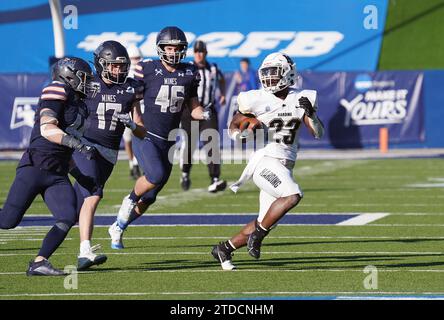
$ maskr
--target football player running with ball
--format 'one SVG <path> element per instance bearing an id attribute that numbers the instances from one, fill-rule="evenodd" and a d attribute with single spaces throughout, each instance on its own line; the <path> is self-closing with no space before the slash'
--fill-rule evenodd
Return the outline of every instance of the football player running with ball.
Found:
<path id="1" fill-rule="evenodd" d="M 251 178 L 260 190 L 260 205 L 258 218 L 248 223 L 232 238 L 213 247 L 212 254 L 215 259 L 220 262 L 223 270 L 236 269 L 232 262 L 232 255 L 234 251 L 246 245 L 249 253 L 252 257 L 259 259 L 262 242 L 269 232 L 285 214 L 299 203 L 303 196 L 298 184 L 294 181 L 292 171 L 295 163 L 298 144 L 298 133 L 301 123 L 304 123 L 315 138 L 320 139 L 323 135 L 324 130 L 323 125 L 316 115 L 317 105 L 317 93 L 313 90 L 299 90 L 289 87 L 295 84 L 297 78 L 295 65 L 290 57 L 282 53 L 272 53 L 266 57 L 258 71 L 262 89 L 244 92 L 239 94 L 238 99 L 239 110 L 233 118 L 229 128 L 232 139 L 245 139 L 248 132 L 259 124 L 265 131 L 269 138 L 264 147 L 256 151 L 251 157 L 239 180 L 230 187 L 235 193 L 244 182 Z M 241 131 L 245 123 L 249 125 L 250 129 Z"/>

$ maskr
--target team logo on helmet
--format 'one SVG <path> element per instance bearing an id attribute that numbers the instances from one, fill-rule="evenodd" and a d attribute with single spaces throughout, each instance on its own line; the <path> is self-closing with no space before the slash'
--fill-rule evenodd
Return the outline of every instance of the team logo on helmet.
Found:
<path id="1" fill-rule="evenodd" d="M 259 78 L 261 82 L 263 88 L 267 91 L 273 93 L 280 91 L 286 88 L 295 84 L 297 79 L 296 70 L 296 66 L 292 59 L 287 55 L 279 52 L 277 53 L 273 53 L 267 56 L 264 60 L 258 71 Z"/>

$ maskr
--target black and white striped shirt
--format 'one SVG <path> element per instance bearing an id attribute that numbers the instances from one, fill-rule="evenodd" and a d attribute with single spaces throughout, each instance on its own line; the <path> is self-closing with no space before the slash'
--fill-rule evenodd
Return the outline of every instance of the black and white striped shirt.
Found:
<path id="1" fill-rule="evenodd" d="M 189 62 L 195 65 L 198 69 L 201 78 L 198 89 L 198 93 L 199 103 L 204 107 L 215 107 L 215 96 L 218 83 L 223 76 L 220 70 L 215 63 L 206 62 L 205 66 L 199 66 L 193 62 Z"/>

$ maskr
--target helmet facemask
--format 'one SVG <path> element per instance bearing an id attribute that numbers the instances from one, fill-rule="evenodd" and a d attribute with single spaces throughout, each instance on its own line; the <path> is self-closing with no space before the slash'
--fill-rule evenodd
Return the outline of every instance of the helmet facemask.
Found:
<path id="1" fill-rule="evenodd" d="M 74 90 L 79 92 L 86 96 L 87 94 L 87 89 L 89 88 L 89 84 L 92 79 L 92 75 L 80 70 L 77 70 L 75 74 L 79 81 L 78 85 L 76 86 Z"/>
<path id="2" fill-rule="evenodd" d="M 295 67 L 293 63 L 284 63 L 276 59 L 277 60 L 271 61 L 264 61 L 264 62 L 258 71 L 259 78 L 261 82 L 263 89 L 268 92 L 275 93 L 295 84 L 297 78 L 296 73 Z"/>
<path id="3" fill-rule="evenodd" d="M 74 77 L 73 77 L 69 75 L 62 76 L 63 81 L 72 87 L 71 88 L 75 91 L 80 93 L 84 96 L 86 96 L 90 86 L 90 83 L 93 77 L 92 74 L 87 73 L 87 72 L 80 70 L 74 71 L 76 70 L 71 70 Z"/>
<path id="4" fill-rule="evenodd" d="M 129 73 L 130 65 L 130 61 L 125 57 L 118 57 L 114 60 L 109 60 L 102 58 L 99 59 L 99 63 L 102 67 L 101 76 L 104 79 L 106 79 L 112 83 L 117 84 L 121 84 L 125 83 Z M 120 67 L 117 72 L 113 72 L 113 68 L 115 68 L 115 65 L 119 65 Z"/>
<path id="5" fill-rule="evenodd" d="M 175 65 L 181 62 L 181 60 L 185 59 L 186 55 L 187 47 L 188 47 L 186 43 L 185 44 L 181 41 L 177 40 L 171 40 L 167 42 L 161 41 L 160 41 L 157 46 L 157 52 L 161 60 L 171 65 Z M 167 46 L 175 46 L 179 49 L 173 53 L 166 52 L 165 47 Z"/>

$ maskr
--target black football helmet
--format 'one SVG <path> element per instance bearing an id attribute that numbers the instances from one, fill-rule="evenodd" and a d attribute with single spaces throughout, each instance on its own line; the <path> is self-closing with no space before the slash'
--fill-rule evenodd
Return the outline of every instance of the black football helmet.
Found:
<path id="1" fill-rule="evenodd" d="M 52 67 L 52 80 L 61 82 L 65 83 L 69 86 L 75 91 L 85 96 L 87 95 L 87 89 L 89 88 L 89 84 L 93 77 L 92 70 L 90 66 L 85 60 L 75 57 L 67 57 L 59 59 Z"/>
<path id="2" fill-rule="evenodd" d="M 159 56 L 161 60 L 171 65 L 177 64 L 186 57 L 186 53 L 188 46 L 188 42 L 185 35 L 183 31 L 177 27 L 173 26 L 169 26 L 161 30 L 157 36 L 156 43 L 157 51 Z M 166 53 L 164 49 L 166 45 L 171 45 L 178 46 L 179 50 L 174 53 Z"/>
<path id="3" fill-rule="evenodd" d="M 96 71 L 102 78 L 102 79 L 106 79 L 115 84 L 121 84 L 125 83 L 130 69 L 131 62 L 128 53 L 126 49 L 123 45 L 116 41 L 104 41 L 94 52 L 94 63 Z M 116 64 L 120 64 L 120 69 L 117 75 L 111 72 L 111 66 Z"/>

